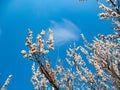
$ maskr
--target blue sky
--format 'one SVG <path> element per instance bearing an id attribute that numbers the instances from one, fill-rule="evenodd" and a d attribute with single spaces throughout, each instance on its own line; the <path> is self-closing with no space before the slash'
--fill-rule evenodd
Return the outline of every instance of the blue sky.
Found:
<path id="1" fill-rule="evenodd" d="M 79 36 L 82 32 L 90 42 L 95 37 L 99 33 L 105 34 L 112 33 L 112 26 L 111 21 L 106 21 L 100 20 L 97 14 L 102 11 L 98 8 L 98 5 L 95 0 L 89 0 L 86 2 L 81 2 L 80 4 L 79 0 L 0 0 L 0 87 L 6 79 L 9 74 L 13 75 L 11 82 L 8 87 L 8 90 L 33 90 L 33 87 L 30 81 L 31 75 L 31 66 L 32 62 L 28 61 L 29 60 L 23 58 L 21 54 L 21 50 L 25 48 L 24 44 L 25 42 L 25 38 L 27 35 L 27 29 L 29 28 L 33 31 L 34 35 L 34 37 L 38 33 L 43 29 L 47 30 L 49 28 L 53 29 L 54 36 L 55 40 L 55 51 L 56 53 L 59 47 L 59 57 L 64 59 L 65 55 L 65 51 L 68 47 L 74 41 L 78 42 L 80 44 L 84 43 L 82 42 Z M 52 60 L 57 60 L 54 56 L 54 52 L 52 52 L 53 56 L 51 56 Z"/>

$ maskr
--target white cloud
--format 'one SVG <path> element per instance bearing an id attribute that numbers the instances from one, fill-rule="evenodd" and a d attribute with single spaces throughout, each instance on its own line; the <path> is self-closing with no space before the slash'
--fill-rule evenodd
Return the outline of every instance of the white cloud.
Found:
<path id="1" fill-rule="evenodd" d="M 57 45 L 62 45 L 71 41 L 75 41 L 79 39 L 80 35 L 80 30 L 72 21 L 65 19 L 63 19 L 62 22 L 51 21 L 51 26 L 50 27 L 53 31 L 54 38 L 56 46 Z"/>

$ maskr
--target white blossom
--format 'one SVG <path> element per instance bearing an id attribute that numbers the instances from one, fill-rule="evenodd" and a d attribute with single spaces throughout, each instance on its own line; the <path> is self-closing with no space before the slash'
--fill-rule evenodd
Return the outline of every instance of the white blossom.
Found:
<path id="1" fill-rule="evenodd" d="M 1 89 L 2 90 L 7 90 L 7 87 L 12 77 L 12 75 L 9 75 L 7 79 L 3 85 Z"/>
<path id="2" fill-rule="evenodd" d="M 26 54 L 26 51 L 24 50 L 21 51 L 22 54 Z"/>

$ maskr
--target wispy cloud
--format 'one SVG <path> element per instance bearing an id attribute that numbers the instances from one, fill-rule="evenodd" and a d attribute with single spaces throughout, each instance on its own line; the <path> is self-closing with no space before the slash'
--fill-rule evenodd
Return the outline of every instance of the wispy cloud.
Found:
<path id="1" fill-rule="evenodd" d="M 80 29 L 71 21 L 66 19 L 62 19 L 62 22 L 57 22 L 52 20 L 51 22 L 51 26 L 50 27 L 53 31 L 54 38 L 56 46 L 57 45 L 62 45 L 71 41 L 75 41 L 79 39 L 80 35 Z"/>

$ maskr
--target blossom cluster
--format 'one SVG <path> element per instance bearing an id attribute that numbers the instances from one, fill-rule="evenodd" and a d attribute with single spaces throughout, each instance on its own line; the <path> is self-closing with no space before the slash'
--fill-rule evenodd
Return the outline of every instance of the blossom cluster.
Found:
<path id="1" fill-rule="evenodd" d="M 32 67 L 32 71 L 33 75 L 32 76 L 31 81 L 33 85 L 35 90 L 39 90 L 39 88 L 41 88 L 46 89 L 47 87 L 48 80 L 45 78 L 44 74 L 43 74 L 39 71 L 39 67 L 38 66 L 36 70 L 35 65 L 35 63 L 33 63 Z"/>
<path id="2" fill-rule="evenodd" d="M 116 32 L 115 34 L 106 36 L 99 34 L 99 38 L 95 38 L 91 44 L 89 43 L 88 43 L 83 34 L 81 35 L 85 43 L 85 47 L 77 46 L 76 47 L 75 43 L 73 48 L 70 47 L 67 51 L 67 54 L 68 58 L 66 58 L 66 59 L 68 63 L 71 66 L 72 70 L 75 65 L 75 69 L 71 71 L 77 71 L 75 72 L 77 76 L 73 78 L 78 78 L 79 82 L 84 81 L 82 89 L 88 89 L 93 90 L 91 89 L 104 90 L 108 90 L 110 89 L 115 90 L 120 89 L 120 53 L 120 37 L 118 33 Z M 94 68 L 95 72 L 91 71 L 91 69 L 90 67 L 86 67 L 88 66 L 84 59 L 82 57 L 80 52 L 82 52 L 85 56 L 86 54 L 86 58 L 91 65 L 91 67 L 94 66 Z M 104 36 L 104 40 L 103 38 Z"/>
<path id="3" fill-rule="evenodd" d="M 49 50 L 54 50 L 54 43 L 53 39 L 52 30 L 50 29 L 48 30 L 49 34 L 49 36 L 48 41 L 46 41 L 48 48 L 49 49 L 45 49 L 44 43 L 45 45 L 44 38 L 45 32 L 43 29 L 40 34 L 37 35 L 37 42 L 35 43 L 31 42 L 33 41 L 32 38 L 33 40 L 32 33 L 32 32 L 29 28 L 28 30 L 28 38 L 27 36 L 26 41 L 25 45 L 30 49 L 27 54 L 26 50 L 22 50 L 21 53 L 23 54 L 24 58 L 28 58 L 34 60 L 36 60 L 33 58 L 36 58 L 40 56 L 43 56 L 49 53 Z"/>
<path id="4" fill-rule="evenodd" d="M 43 38 L 45 31 L 42 31 L 37 37 L 37 43 L 33 43 L 32 45 L 32 35 L 31 31 L 28 31 L 29 34 L 28 35 L 27 39 L 26 44 L 29 48 L 29 54 L 27 54 L 25 50 L 23 50 L 21 51 L 24 57 L 27 56 L 28 59 L 32 60 L 38 64 L 33 63 L 32 70 L 33 74 L 31 80 L 32 84 L 34 85 L 34 89 L 37 90 L 42 89 L 47 90 L 54 89 L 58 90 L 62 89 L 71 90 L 75 89 L 77 90 L 82 89 L 86 89 L 90 90 L 94 89 L 101 90 L 108 90 L 110 89 L 115 90 L 120 88 L 120 41 L 120 36 L 119 32 L 106 36 L 99 34 L 99 38 L 95 38 L 93 41 L 93 43 L 88 43 L 83 34 L 81 34 L 82 39 L 83 38 L 85 47 L 78 45 L 77 46 L 75 42 L 73 48 L 71 45 L 70 47 L 66 52 L 67 58 L 66 56 L 66 61 L 70 67 L 66 67 L 66 69 L 59 58 L 58 63 L 59 64 L 55 66 L 57 67 L 53 69 L 50 63 L 48 58 L 45 57 L 45 56 L 51 49 L 54 50 L 53 43 L 54 43 L 52 34 L 51 32 L 53 31 L 49 31 L 50 36 L 47 42 L 48 45 L 49 43 L 48 49 L 45 49 L 44 46 L 45 44 Z M 92 64 L 88 68 L 88 64 L 86 62 L 87 59 L 89 63 L 90 64 Z M 49 51 L 47 53 L 43 53 L 47 50 Z M 92 69 L 90 67 L 92 67 L 94 67 L 93 71 Z M 51 88 L 50 89 L 50 84 L 53 87 Z M 83 54 L 85 58 L 86 56 L 86 60 L 84 57 L 83 59 Z"/>
<path id="5" fill-rule="evenodd" d="M 49 88 L 47 88 L 48 81 L 49 81 L 51 85 L 55 88 L 59 88 L 57 87 L 57 83 L 55 79 L 55 74 L 54 70 L 50 67 L 50 63 L 48 62 L 48 58 L 45 56 L 51 51 L 49 50 L 54 50 L 54 43 L 52 31 L 50 28 L 48 31 L 49 35 L 48 40 L 45 41 L 44 37 L 45 33 L 45 32 L 43 29 L 40 34 L 37 35 L 37 42 L 33 43 L 32 31 L 29 28 L 28 31 L 28 35 L 26 39 L 26 43 L 25 44 L 29 49 L 28 51 L 24 50 L 21 51 L 21 54 L 22 52 L 24 58 L 28 58 L 30 60 L 34 61 L 34 62 L 38 64 L 36 65 L 37 64 L 33 64 L 32 69 L 33 74 L 31 80 L 32 84 L 34 85 L 34 89 L 37 90 L 41 89 L 43 88 L 44 90 Z M 37 70 L 36 68 L 37 66 Z M 48 46 L 45 46 L 46 45 Z"/>
<path id="6" fill-rule="evenodd" d="M 108 2 L 109 7 L 104 5 L 105 4 L 103 4 L 99 2 L 99 7 L 103 12 L 98 14 L 98 17 L 99 15 L 101 19 L 112 19 L 112 20 L 115 25 L 114 29 L 116 30 L 120 30 L 120 27 L 118 22 L 120 22 L 119 19 L 120 21 L 120 10 L 119 5 L 120 7 L 119 2 L 119 0 L 106 0 L 107 4 Z"/>
<path id="7" fill-rule="evenodd" d="M 99 76 L 100 76 L 104 77 L 105 75 L 106 73 L 107 77 L 105 77 L 105 78 L 113 84 L 114 84 L 115 88 L 120 88 L 120 64 L 119 66 L 120 62 L 120 44 L 119 46 L 120 42 L 119 41 L 120 37 L 117 38 L 109 39 L 104 40 L 95 38 L 97 39 L 94 40 L 93 47 L 93 51 L 91 59 L 92 59 L 92 62 L 94 62 L 94 65 L 96 69 L 98 72 Z M 118 37 L 116 35 L 109 35 L 105 37 L 107 38 L 108 36 L 115 37 L 115 36 Z"/>
<path id="8" fill-rule="evenodd" d="M 106 0 L 109 4 L 110 6 L 108 7 L 101 3 L 99 3 L 99 7 L 105 12 L 98 15 L 103 19 L 108 19 L 112 18 L 112 20 L 116 26 L 113 28 L 118 31 L 116 31 L 112 34 L 105 36 L 101 34 L 99 34 L 97 38 L 96 36 L 91 44 L 86 39 L 82 33 L 81 36 L 84 41 L 84 46 L 78 45 L 75 42 L 73 46 L 74 47 L 70 46 L 66 52 L 66 56 L 65 60 L 62 60 L 58 59 L 58 63 L 55 68 L 52 67 L 50 61 L 49 63 L 49 58 L 46 57 L 47 54 L 50 53 L 50 50 L 54 50 L 54 45 L 53 34 L 51 29 L 49 29 L 49 36 L 48 41 L 44 39 L 45 32 L 43 29 L 41 32 L 37 37 L 37 42 L 35 43 L 31 42 L 33 41 L 32 32 L 29 28 L 28 32 L 28 36 L 26 39 L 26 44 L 25 44 L 29 49 L 28 51 L 24 50 L 21 51 L 24 57 L 34 61 L 35 62 L 32 67 L 32 71 L 33 75 L 32 76 L 31 81 L 34 86 L 34 89 L 37 90 L 41 89 L 46 90 L 62 90 L 60 89 L 67 90 L 119 90 L 120 88 L 120 23 L 119 0 Z M 64 66 L 63 62 L 68 62 Z M 45 45 L 47 45 L 47 49 L 46 47 Z"/>
<path id="9" fill-rule="evenodd" d="M 12 77 L 12 75 L 9 75 L 5 82 L 1 88 L 0 90 L 7 90 L 7 87 Z"/>

